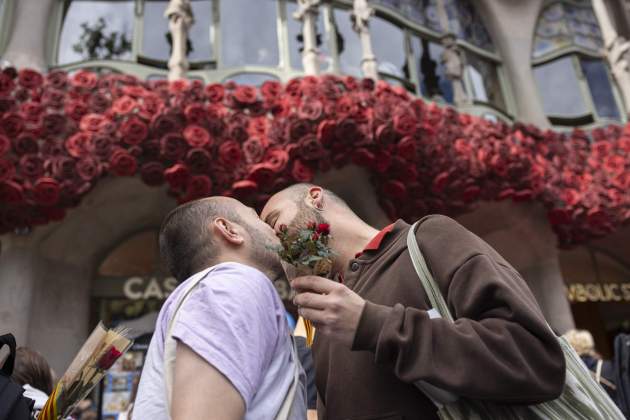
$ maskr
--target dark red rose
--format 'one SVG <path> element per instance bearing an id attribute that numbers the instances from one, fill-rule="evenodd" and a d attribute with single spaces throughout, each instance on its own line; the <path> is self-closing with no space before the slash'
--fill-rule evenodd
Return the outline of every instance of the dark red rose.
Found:
<path id="1" fill-rule="evenodd" d="M 234 93 L 234 97 L 238 104 L 242 106 L 251 105 L 257 101 L 257 91 L 255 87 L 251 86 L 238 86 Z"/>
<path id="2" fill-rule="evenodd" d="M 8 159 L 4 159 L 0 158 L 0 181 L 5 181 L 11 179 L 15 174 L 15 166 L 12 161 Z"/>
<path id="3" fill-rule="evenodd" d="M 29 178 L 37 178 L 43 175 L 44 169 L 44 162 L 42 158 L 36 155 L 29 154 L 22 157 L 19 162 L 19 169 L 21 174 Z"/>
<path id="4" fill-rule="evenodd" d="M 206 109 L 203 104 L 199 103 L 194 103 L 187 106 L 185 110 L 185 114 L 188 124 L 201 125 L 205 123 L 207 118 L 207 113 Z"/>
<path id="5" fill-rule="evenodd" d="M 317 100 L 310 100 L 304 103 L 303 103 L 298 112 L 298 116 L 303 119 L 311 120 L 312 121 L 316 121 L 322 117 L 323 111 L 323 105 L 321 101 Z"/>
<path id="6" fill-rule="evenodd" d="M 21 69 L 18 74 L 18 83 L 23 87 L 27 89 L 35 89 L 39 87 L 43 84 L 43 76 L 38 72 L 34 70 L 30 69 Z"/>
<path id="7" fill-rule="evenodd" d="M 290 96 L 296 98 L 302 95 L 301 86 L 301 80 L 299 79 L 291 79 L 285 86 L 285 92 Z"/>
<path id="8" fill-rule="evenodd" d="M 86 132 L 78 132 L 70 137 L 65 141 L 65 145 L 66 149 L 71 156 L 78 158 L 84 155 L 87 149 L 87 146 L 91 138 L 91 134 Z"/>
<path id="9" fill-rule="evenodd" d="M 347 143 L 351 143 L 355 141 L 359 138 L 361 134 L 356 123 L 353 119 L 349 118 L 345 118 L 338 123 L 335 132 L 335 136 L 340 140 Z"/>
<path id="10" fill-rule="evenodd" d="M 90 137 L 89 141 L 86 143 L 86 147 L 89 152 L 94 154 L 102 159 L 107 159 L 111 151 L 112 146 L 112 142 L 109 136 L 101 134 L 97 134 Z"/>
<path id="11" fill-rule="evenodd" d="M 42 126 L 44 131 L 44 135 L 51 136 L 56 136 L 64 134 L 66 129 L 67 123 L 66 117 L 60 114 L 48 114 L 43 117 Z"/>
<path id="12" fill-rule="evenodd" d="M 183 137 L 178 134 L 174 133 L 169 133 L 161 138 L 160 145 L 160 152 L 166 159 L 175 161 L 181 159 L 185 154 L 188 148 L 187 144 Z"/>
<path id="13" fill-rule="evenodd" d="M 87 156 L 77 161 L 76 166 L 76 171 L 80 178 L 86 181 L 90 181 L 100 176 L 101 172 L 101 166 L 96 159 L 90 156 Z"/>
<path id="14" fill-rule="evenodd" d="M 201 147 L 212 146 L 211 138 L 208 132 L 202 127 L 195 125 L 189 125 L 184 131 L 184 137 L 188 144 L 192 147 Z"/>
<path id="15" fill-rule="evenodd" d="M 21 185 L 15 182 L 8 180 L 9 181 L 0 182 L 0 203 L 4 203 L 11 204 L 19 203 L 23 201 L 23 189 Z"/>
<path id="16" fill-rule="evenodd" d="M 266 163 L 261 163 L 252 166 L 248 175 L 248 179 L 255 182 L 258 185 L 264 188 L 270 185 L 276 177 L 277 175 L 270 164 Z"/>
<path id="17" fill-rule="evenodd" d="M 155 136 L 161 137 L 168 133 L 181 131 L 182 126 L 182 122 L 180 118 L 174 115 L 168 114 L 162 114 L 156 116 L 151 123 L 151 129 Z"/>
<path id="18" fill-rule="evenodd" d="M 84 70 L 80 70 L 74 74 L 71 78 L 71 82 L 73 86 L 75 86 L 86 89 L 94 89 L 97 84 L 97 76 L 94 72 Z"/>
<path id="19" fill-rule="evenodd" d="M 391 124 L 383 124 L 377 127 L 376 134 L 376 140 L 379 144 L 383 145 L 387 145 L 394 142 L 397 137 L 396 133 Z"/>
<path id="20" fill-rule="evenodd" d="M 97 363 L 97 366 L 99 370 L 105 371 L 111 368 L 116 361 L 123 354 L 112 345 L 100 358 Z"/>
<path id="21" fill-rule="evenodd" d="M 222 102 L 225 94 L 225 88 L 220 84 L 216 83 L 212 84 L 206 86 L 204 90 L 205 95 L 211 103 L 212 102 L 217 103 Z"/>
<path id="22" fill-rule="evenodd" d="M 260 89 L 263 96 L 266 100 L 272 100 L 277 98 L 280 94 L 282 90 L 282 85 L 277 81 L 270 81 L 268 80 L 263 83 Z"/>
<path id="23" fill-rule="evenodd" d="M 247 180 L 244 180 L 236 182 L 232 185 L 232 193 L 234 197 L 239 198 L 246 198 L 251 196 L 258 191 L 258 186 L 255 181 Z"/>
<path id="24" fill-rule="evenodd" d="M 153 93 L 146 93 L 141 99 L 141 108 L 139 114 L 141 117 L 147 120 L 151 120 L 155 115 L 160 113 L 164 108 L 164 103 L 162 99 L 157 95 Z"/>
<path id="25" fill-rule="evenodd" d="M 532 199 L 534 195 L 533 191 L 530 189 L 526 188 L 515 192 L 512 198 L 514 202 L 523 202 L 528 201 Z"/>
<path id="26" fill-rule="evenodd" d="M 307 165 L 298 159 L 294 161 L 292 170 L 291 174 L 296 181 L 301 182 L 308 182 L 312 181 L 314 175 L 314 171 Z"/>
<path id="27" fill-rule="evenodd" d="M 386 182 L 383 186 L 383 191 L 385 195 L 393 199 L 398 200 L 404 200 L 407 195 L 407 190 L 403 182 L 396 180 L 391 180 Z"/>
<path id="28" fill-rule="evenodd" d="M 247 131 L 250 136 L 262 136 L 260 137 L 266 136 L 269 122 L 266 116 L 262 116 L 264 117 L 260 117 L 250 118 Z"/>
<path id="29" fill-rule="evenodd" d="M 439 174 L 434 178 L 432 188 L 433 192 L 438 193 L 442 192 L 446 186 L 448 182 L 450 177 L 450 173 L 446 172 L 443 172 Z"/>
<path id="30" fill-rule="evenodd" d="M 321 235 L 329 235 L 330 233 L 330 228 L 329 224 L 325 223 L 321 223 L 317 225 L 316 232 L 317 233 Z"/>
<path id="31" fill-rule="evenodd" d="M 286 151 L 278 148 L 272 148 L 274 149 L 269 149 L 265 155 L 264 161 L 269 164 L 272 169 L 277 173 L 281 172 L 285 169 L 287 164 L 289 160 L 289 156 Z"/>
<path id="32" fill-rule="evenodd" d="M 83 117 L 80 122 L 80 129 L 84 131 L 97 132 L 104 128 L 108 121 L 106 117 L 102 115 L 91 113 L 93 114 L 88 114 Z"/>
<path id="33" fill-rule="evenodd" d="M 139 117 L 133 116 L 121 124 L 120 129 L 120 135 L 123 142 L 130 145 L 137 145 L 143 142 L 147 138 L 148 134 L 148 127 Z"/>
<path id="34" fill-rule="evenodd" d="M 208 176 L 204 175 L 194 175 L 189 178 L 187 183 L 186 192 L 186 200 L 190 200 L 205 197 L 210 195 L 212 191 L 212 182 Z"/>
<path id="35" fill-rule="evenodd" d="M 417 156 L 416 142 L 413 137 L 408 136 L 403 138 L 399 141 L 397 145 L 397 149 L 398 155 L 410 161 L 415 161 Z"/>
<path id="36" fill-rule="evenodd" d="M 15 152 L 19 155 L 32 154 L 36 154 L 39 150 L 38 143 L 36 139 L 32 134 L 28 133 L 24 133 L 15 139 L 14 148 Z"/>
<path id="37" fill-rule="evenodd" d="M 189 89 L 190 85 L 189 81 L 185 79 L 177 79 L 179 80 L 169 81 L 169 92 L 173 93 L 174 94 L 179 94 L 185 92 Z"/>
<path id="38" fill-rule="evenodd" d="M 199 148 L 194 148 L 187 153 L 186 160 L 187 165 L 193 173 L 205 173 L 209 170 L 211 163 L 212 159 L 210 154 L 206 150 Z"/>
<path id="39" fill-rule="evenodd" d="M 120 150 L 113 153 L 110 160 L 110 169 L 113 174 L 119 176 L 133 176 L 137 169 L 137 159 L 127 152 L 122 150 Z"/>
<path id="40" fill-rule="evenodd" d="M 142 151 L 143 151 L 142 155 L 144 160 L 151 161 L 160 159 L 160 152 L 161 144 L 160 140 L 149 138 L 143 142 L 142 147 Z"/>
<path id="41" fill-rule="evenodd" d="M 181 164 L 175 164 L 164 171 L 164 177 L 166 181 L 172 189 L 180 189 L 186 186 L 186 184 L 190 176 L 190 171 L 185 165 Z"/>
<path id="42" fill-rule="evenodd" d="M 63 107 L 65 99 L 65 93 L 62 91 L 50 88 L 44 90 L 41 100 L 42 104 L 48 107 L 59 108 Z"/>
<path id="43" fill-rule="evenodd" d="M 0 114 L 6 113 L 11 111 L 14 110 L 16 106 L 16 102 L 13 98 L 3 97 L 0 96 Z"/>
<path id="44" fill-rule="evenodd" d="M 138 102 L 130 96 L 124 96 L 113 102 L 112 109 L 115 113 L 124 115 L 132 112 L 138 108 Z"/>
<path id="45" fill-rule="evenodd" d="M 42 143 L 40 148 L 40 152 L 45 156 L 58 156 L 65 155 L 65 150 L 63 142 L 63 139 L 47 138 Z"/>
<path id="46" fill-rule="evenodd" d="M 146 185 L 153 186 L 158 186 L 164 184 L 164 167 L 161 163 L 157 162 L 148 162 L 141 166 L 140 171 L 141 178 Z"/>
<path id="47" fill-rule="evenodd" d="M 225 165 L 229 167 L 234 167 L 240 163 L 242 159 L 242 153 L 240 145 L 234 141 L 227 141 L 220 145 L 218 151 L 221 162 Z"/>
<path id="48" fill-rule="evenodd" d="M 111 104 L 111 100 L 103 94 L 96 92 L 90 96 L 87 103 L 91 111 L 97 113 L 104 113 L 110 108 Z"/>
<path id="49" fill-rule="evenodd" d="M 8 96 L 13 90 L 15 86 L 15 85 L 12 78 L 11 78 L 7 75 L 3 73 L 0 73 L 0 96 Z"/>
<path id="50" fill-rule="evenodd" d="M 317 132 L 317 137 L 321 144 L 325 146 L 329 146 L 335 141 L 336 135 L 336 122 L 329 120 L 324 120 L 319 124 Z"/>
<path id="51" fill-rule="evenodd" d="M 311 125 L 309 122 L 302 120 L 295 120 L 290 123 L 289 128 L 289 137 L 291 141 L 298 142 L 302 138 L 311 132 Z"/>
<path id="52" fill-rule="evenodd" d="M 254 163 L 258 163 L 263 158 L 265 150 L 262 143 L 259 138 L 253 137 L 247 140 L 243 145 L 243 154 L 244 152 L 246 162 L 250 164 Z"/>
<path id="53" fill-rule="evenodd" d="M 299 141 L 299 148 L 301 152 L 301 158 L 308 160 L 312 160 L 319 159 L 325 155 L 325 151 L 322 146 L 322 145 L 314 134 L 308 134 Z"/>
<path id="54" fill-rule="evenodd" d="M 21 133 L 24 128 L 24 119 L 19 114 L 11 113 L 4 116 L 0 122 L 0 128 L 9 138 L 14 138 Z"/>
<path id="55" fill-rule="evenodd" d="M 0 134 L 0 157 L 1 157 L 7 154 L 11 151 L 11 142 L 7 136 Z"/>
<path id="56" fill-rule="evenodd" d="M 46 160 L 45 165 L 46 172 L 51 171 L 54 177 L 58 179 L 69 179 L 74 178 L 75 174 L 75 166 L 76 168 L 75 160 L 69 157 L 65 156 L 57 156 L 57 157 Z"/>
<path id="57" fill-rule="evenodd" d="M 468 203 L 472 202 L 478 198 L 479 197 L 481 193 L 481 189 L 479 186 L 475 185 L 471 185 L 466 188 L 463 193 L 463 197 L 464 202 Z"/>
<path id="58" fill-rule="evenodd" d="M 375 155 L 371 152 L 365 148 L 357 148 L 352 155 L 352 159 L 355 164 L 359 166 L 367 167 L 369 168 L 373 166 L 376 160 Z"/>
<path id="59" fill-rule="evenodd" d="M 79 122 L 83 116 L 87 114 L 89 110 L 86 104 L 82 102 L 74 100 L 70 102 L 65 105 L 64 110 L 66 116 L 77 122 Z"/>
<path id="60" fill-rule="evenodd" d="M 356 79 L 352 76 L 345 76 L 341 79 L 347 89 L 351 91 L 356 90 L 359 86 L 359 85 Z"/>
<path id="61" fill-rule="evenodd" d="M 27 89 L 23 88 L 18 88 L 14 91 L 13 95 L 16 100 L 20 102 L 24 102 L 30 99 L 36 100 L 35 99 L 37 98 L 31 98 L 31 92 L 33 92 Z"/>
<path id="62" fill-rule="evenodd" d="M 46 206 L 50 206 L 54 205 L 59 201 L 60 195 L 60 186 L 58 182 L 54 179 L 50 178 L 39 178 L 35 183 L 33 187 L 33 194 L 35 202 L 39 205 Z"/>
<path id="63" fill-rule="evenodd" d="M 47 85 L 55 89 L 63 89 L 67 87 L 68 78 L 66 72 L 61 70 L 56 70 L 50 72 L 46 74 L 45 79 Z"/>

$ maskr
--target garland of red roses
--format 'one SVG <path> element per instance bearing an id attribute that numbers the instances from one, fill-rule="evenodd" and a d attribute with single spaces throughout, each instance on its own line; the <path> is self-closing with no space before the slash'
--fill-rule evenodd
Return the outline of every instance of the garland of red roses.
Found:
<path id="1" fill-rule="evenodd" d="M 549 220 L 563 245 L 567 246 L 609 233 L 630 220 L 630 127 L 611 126 L 588 133 L 578 130 L 568 134 L 541 130 L 531 125 L 495 123 L 424 102 L 408 94 L 404 89 L 383 83 L 337 76 L 305 77 L 283 85 L 269 80 L 258 88 L 231 83 L 204 85 L 198 81 L 141 81 L 129 75 L 100 75 L 82 70 L 71 76 L 58 70 L 42 75 L 34 70 L 7 68 L 0 75 L 0 234 L 61 219 L 103 176 L 139 176 L 148 186 L 168 185 L 169 192 L 182 202 L 210 195 L 228 195 L 260 206 L 271 194 L 293 183 L 310 181 L 316 171 L 325 171 L 352 163 L 368 169 L 382 205 L 390 217 L 413 220 L 429 212 L 455 214 L 467 211 L 478 200 L 540 201 L 548 210 Z"/>

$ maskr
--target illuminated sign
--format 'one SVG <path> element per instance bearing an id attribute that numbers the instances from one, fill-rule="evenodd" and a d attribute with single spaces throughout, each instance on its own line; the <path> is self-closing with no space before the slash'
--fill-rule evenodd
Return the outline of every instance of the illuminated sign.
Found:
<path id="1" fill-rule="evenodd" d="M 125 297 L 131 300 L 150 299 L 158 299 L 162 300 L 167 298 L 173 290 L 177 287 L 178 283 L 176 279 L 172 277 L 161 279 L 154 277 L 149 278 L 137 277 L 131 277 L 124 282 L 123 291 Z"/>
<path id="2" fill-rule="evenodd" d="M 598 302 L 630 302 L 630 283 L 575 283 L 568 286 L 567 289 L 568 298 L 571 303 Z"/>

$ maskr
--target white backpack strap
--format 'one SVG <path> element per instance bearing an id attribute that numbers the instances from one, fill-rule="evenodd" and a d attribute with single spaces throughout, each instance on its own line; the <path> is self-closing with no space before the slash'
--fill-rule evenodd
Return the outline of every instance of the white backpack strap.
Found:
<path id="1" fill-rule="evenodd" d="M 596 368 L 596 372 L 595 379 L 597 383 L 601 383 L 602 376 L 601 375 L 603 363 L 603 360 L 599 359 L 601 360 L 598 360 Z"/>
<path id="2" fill-rule="evenodd" d="M 294 363 L 294 375 L 293 380 L 282 404 L 274 420 L 288 420 L 296 397 L 299 386 L 300 366 L 296 344 L 294 337 L 290 335 L 292 356 Z"/>
<path id="3" fill-rule="evenodd" d="M 176 352 L 177 342 L 172 335 L 174 326 L 176 325 L 179 311 L 191 293 L 206 276 L 210 270 L 205 273 L 201 274 L 191 282 L 175 303 L 174 309 L 170 320 L 167 327 L 164 344 L 164 375 L 166 394 L 167 409 L 170 417 L 170 412 L 173 390 L 174 375 Z"/>

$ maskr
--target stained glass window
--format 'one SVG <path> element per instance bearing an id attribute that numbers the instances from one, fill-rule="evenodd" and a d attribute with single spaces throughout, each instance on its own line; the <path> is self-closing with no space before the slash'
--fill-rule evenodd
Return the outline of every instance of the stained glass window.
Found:
<path id="1" fill-rule="evenodd" d="M 567 3 L 555 3 L 544 10 L 539 19 L 536 29 L 534 41 L 534 58 L 540 57 L 549 53 L 571 46 L 579 47 L 599 53 L 603 45 L 602 35 L 592 8 L 588 4 L 578 5 Z"/>

